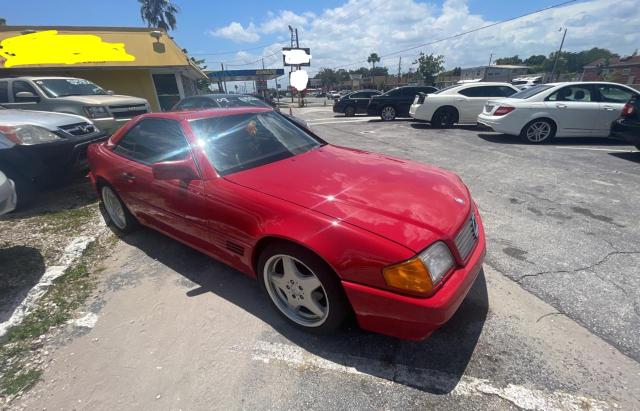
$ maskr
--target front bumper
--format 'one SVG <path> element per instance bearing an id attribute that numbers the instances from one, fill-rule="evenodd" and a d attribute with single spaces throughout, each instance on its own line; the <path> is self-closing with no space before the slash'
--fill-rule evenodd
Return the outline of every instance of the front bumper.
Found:
<path id="1" fill-rule="evenodd" d="M 611 137 L 615 139 L 625 141 L 633 145 L 640 145 L 640 125 L 632 124 L 628 124 L 623 120 L 617 120 L 612 123 L 611 133 Z"/>
<path id="2" fill-rule="evenodd" d="M 12 174 L 21 176 L 25 180 L 33 183 L 38 187 L 43 188 L 57 183 L 84 171 L 88 168 L 87 155 L 87 147 L 92 143 L 106 140 L 108 136 L 104 131 L 89 136 L 80 138 L 70 138 L 50 143 L 33 145 L 16 145 L 9 149 L 0 150 L 0 164 L 12 171 Z"/>
<path id="3" fill-rule="evenodd" d="M 464 267 L 459 267 L 448 276 L 445 281 L 433 295 L 427 298 L 420 298 L 398 294 L 360 284 L 343 281 L 342 283 L 348 298 L 355 312 L 358 323 L 361 328 L 371 331 L 403 339 L 416 340 L 422 340 L 444 324 L 452 317 L 470 290 L 482 268 L 486 251 L 484 231 L 479 217 L 479 237 L 475 248 Z"/>

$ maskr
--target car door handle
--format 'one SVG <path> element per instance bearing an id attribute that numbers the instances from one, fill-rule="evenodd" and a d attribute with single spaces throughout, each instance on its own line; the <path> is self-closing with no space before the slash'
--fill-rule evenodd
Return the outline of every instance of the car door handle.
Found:
<path id="1" fill-rule="evenodd" d="M 556 104 L 556 107 L 559 108 L 566 108 L 569 107 L 565 104 Z"/>
<path id="2" fill-rule="evenodd" d="M 608 106 L 604 106 L 603 109 L 609 111 L 614 111 L 615 109 L 614 107 Z"/>
<path id="3" fill-rule="evenodd" d="M 135 175 L 126 172 L 122 172 L 124 173 L 121 173 L 121 176 L 126 179 L 131 181 L 136 179 Z"/>
<path id="4" fill-rule="evenodd" d="M 461 102 L 465 101 L 465 99 L 459 98 L 455 100 Z"/>

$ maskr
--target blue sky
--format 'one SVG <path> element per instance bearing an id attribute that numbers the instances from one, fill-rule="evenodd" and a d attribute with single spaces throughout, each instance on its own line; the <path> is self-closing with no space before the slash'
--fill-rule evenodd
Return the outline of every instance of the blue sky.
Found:
<path id="1" fill-rule="evenodd" d="M 446 67 L 486 64 L 491 53 L 496 56 L 548 54 L 557 48 L 560 38 L 559 27 L 569 27 L 566 44 L 567 50 L 579 50 L 596 46 L 609 48 L 621 54 L 629 54 L 640 47 L 640 0 L 582 0 L 560 8 L 452 40 L 402 53 L 392 54 L 398 50 L 424 43 L 559 3 L 564 0 L 515 1 L 511 0 L 442 0 L 438 1 L 396 0 L 250 1 L 173 0 L 182 9 L 178 16 L 178 28 L 172 34 L 180 45 L 197 57 L 207 58 L 210 68 L 218 68 L 220 60 L 240 68 L 254 67 L 259 64 L 247 64 L 264 56 L 267 67 L 281 66 L 281 56 L 277 52 L 288 40 L 287 23 L 300 28 L 301 46 L 311 47 L 313 57 L 311 75 L 321 67 L 335 67 L 356 68 L 368 64 L 360 62 L 372 51 L 384 56 L 382 64 L 396 70 L 401 55 L 403 70 L 409 70 L 419 51 L 444 54 Z M 26 0 L 16 1 L 0 0 L 0 15 L 12 25 L 141 26 L 138 3 L 134 0 L 89 1 L 71 0 Z"/>

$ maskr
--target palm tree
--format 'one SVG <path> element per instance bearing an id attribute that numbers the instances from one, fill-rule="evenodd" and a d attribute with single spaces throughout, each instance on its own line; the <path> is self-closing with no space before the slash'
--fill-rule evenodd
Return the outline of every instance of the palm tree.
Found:
<path id="1" fill-rule="evenodd" d="M 148 24 L 148 27 L 157 27 L 165 30 L 166 31 L 176 29 L 176 15 L 179 11 L 178 7 L 169 0 L 137 0 L 140 4 L 140 11 L 142 20 Z"/>
<path id="2" fill-rule="evenodd" d="M 367 62 L 372 64 L 372 69 L 371 73 L 372 81 L 375 86 L 375 63 L 379 62 L 381 60 L 377 53 L 371 53 L 369 57 L 367 58 Z"/>

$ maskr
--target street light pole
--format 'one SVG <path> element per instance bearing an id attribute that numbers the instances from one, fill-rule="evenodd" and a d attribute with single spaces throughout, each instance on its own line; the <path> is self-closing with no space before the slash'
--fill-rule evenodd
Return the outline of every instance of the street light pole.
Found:
<path id="1" fill-rule="evenodd" d="M 551 75 L 551 81 L 554 81 L 555 77 L 555 74 L 559 57 L 564 43 L 567 31 L 567 28 L 565 28 L 564 31 L 558 52 L 557 52 L 555 57 Z M 562 30 L 562 28 L 559 29 Z"/>

